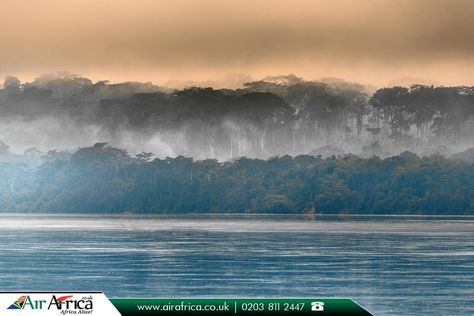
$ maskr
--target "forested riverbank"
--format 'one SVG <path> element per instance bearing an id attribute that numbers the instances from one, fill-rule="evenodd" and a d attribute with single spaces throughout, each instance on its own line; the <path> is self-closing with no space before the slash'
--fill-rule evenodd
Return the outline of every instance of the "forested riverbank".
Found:
<path id="1" fill-rule="evenodd" d="M 474 165 L 470 162 L 454 158 L 449 159 L 439 155 L 420 157 L 410 152 L 384 159 L 376 157 L 364 158 L 353 155 L 325 158 L 308 155 L 275 157 L 268 160 L 241 158 L 225 162 L 214 160 L 195 160 L 183 157 L 156 159 L 146 153 L 131 157 L 126 151 L 98 143 L 91 147 L 82 148 L 70 155 L 50 151 L 38 165 L 26 160 L 0 163 L 0 204 L 4 212 L 41 212 L 169 214 L 198 212 L 207 213 L 290 213 L 294 214 L 345 213 L 380 214 L 474 214 Z"/>

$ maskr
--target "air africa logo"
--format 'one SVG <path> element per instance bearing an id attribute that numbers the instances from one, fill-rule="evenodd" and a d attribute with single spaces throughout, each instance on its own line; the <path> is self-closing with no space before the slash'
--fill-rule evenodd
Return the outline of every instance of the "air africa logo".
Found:
<path id="1" fill-rule="evenodd" d="M 37 310 L 49 310 L 54 309 L 59 310 L 63 314 L 69 313 L 72 309 L 73 311 L 78 310 L 80 314 L 84 314 L 91 313 L 93 307 L 92 296 L 82 297 L 80 300 L 72 299 L 72 295 L 57 297 L 53 294 L 50 301 L 44 300 L 34 300 L 30 295 L 25 295 L 18 298 L 14 303 L 10 305 L 7 309 L 16 310 L 22 310 L 26 309 Z"/>

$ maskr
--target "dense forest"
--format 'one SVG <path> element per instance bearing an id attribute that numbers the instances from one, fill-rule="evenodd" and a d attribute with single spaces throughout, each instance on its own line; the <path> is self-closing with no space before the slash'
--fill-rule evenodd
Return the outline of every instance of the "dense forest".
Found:
<path id="1" fill-rule="evenodd" d="M 105 142 L 134 154 L 144 151 L 153 153 L 160 158 L 182 156 L 223 161 L 243 156 L 266 159 L 274 156 L 310 154 L 327 157 L 351 153 L 369 158 L 373 156 L 389 157 L 407 150 L 421 155 L 450 154 L 474 147 L 474 87 L 439 87 L 419 85 L 375 89 L 337 79 L 308 81 L 293 75 L 269 77 L 244 84 L 241 89 L 220 89 L 193 87 L 173 91 L 148 83 L 129 82 L 113 84 L 105 81 L 93 82 L 86 78 L 66 73 L 50 75 L 43 75 L 30 82 L 20 82 L 16 77 L 7 77 L 0 92 L 0 139 L 9 144 L 17 152 L 35 148 L 44 151 L 53 149 L 70 150 L 98 142 Z"/>
<path id="2" fill-rule="evenodd" d="M 32 151 L 20 156 L 9 153 L 7 145 L 0 146 L 0 204 L 3 212 L 86 212 L 152 214 L 169 214 L 195 212 L 212 213 L 232 212 L 237 213 L 270 213 L 313 214 L 336 213 L 391 214 L 474 214 L 474 153 L 472 149 L 448 158 L 438 154 L 421 157 L 409 152 L 383 159 L 377 157 L 365 158 L 354 155 L 324 158 L 320 156 L 307 155 L 274 157 L 267 160 L 247 158 L 243 157 L 224 162 L 213 159 L 199 160 L 182 157 L 159 159 L 145 152 L 132 157 L 126 151 L 109 146 L 105 143 L 98 143 L 91 147 L 84 147 L 71 154 L 51 150 L 45 155 Z"/>

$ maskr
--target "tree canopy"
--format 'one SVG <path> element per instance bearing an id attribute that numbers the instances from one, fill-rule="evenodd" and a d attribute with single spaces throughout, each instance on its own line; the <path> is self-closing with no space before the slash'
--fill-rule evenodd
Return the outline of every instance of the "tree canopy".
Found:
<path id="1" fill-rule="evenodd" d="M 102 143 L 80 149 L 67 158 L 55 152 L 49 153 L 43 163 L 35 167 L 22 162 L 0 162 L 0 199 L 1 211 L 34 212 L 81 212 L 159 214 L 199 212 L 210 213 L 232 212 L 239 213 L 281 213 L 302 214 L 310 210 L 317 213 L 406 214 L 474 214 L 474 164 L 458 159 L 448 159 L 438 155 L 420 157 L 410 152 L 384 159 L 376 157 L 364 158 L 352 155 L 337 158 L 333 156 L 325 159 L 309 155 L 274 157 L 268 160 L 252 159 L 243 157 L 225 162 L 214 160 L 195 160 L 181 156 L 175 158 L 153 159 L 151 153 L 143 153 L 131 158 L 125 151 Z"/>

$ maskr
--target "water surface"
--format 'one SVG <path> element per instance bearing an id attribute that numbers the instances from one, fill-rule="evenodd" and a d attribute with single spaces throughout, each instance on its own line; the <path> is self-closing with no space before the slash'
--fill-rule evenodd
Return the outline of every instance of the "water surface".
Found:
<path id="1" fill-rule="evenodd" d="M 319 218 L 313 221 L 301 218 L 250 216 L 244 218 L 235 216 L 198 218 L 67 216 L 51 216 L 5 215 L 0 217 L 0 290 L 103 291 L 110 297 L 351 297 L 376 315 L 474 315 L 474 221 L 470 218 L 436 218 L 414 217 L 404 218 L 392 217 L 370 218 L 363 217 Z"/>

